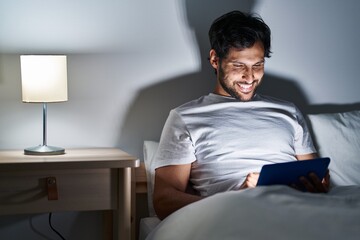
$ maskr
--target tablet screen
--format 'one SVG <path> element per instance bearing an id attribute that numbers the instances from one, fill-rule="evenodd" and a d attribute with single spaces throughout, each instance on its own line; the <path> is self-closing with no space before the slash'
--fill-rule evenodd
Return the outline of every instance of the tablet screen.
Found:
<path id="1" fill-rule="evenodd" d="M 317 159 L 308 160 L 294 161 L 283 163 L 272 164 L 264 165 L 261 170 L 257 185 L 257 186 L 272 185 L 278 184 L 283 185 L 300 184 L 299 178 L 302 176 L 307 176 L 310 172 L 314 172 L 321 180 L 325 176 L 328 166 L 330 162 L 330 158 L 315 158 Z"/>

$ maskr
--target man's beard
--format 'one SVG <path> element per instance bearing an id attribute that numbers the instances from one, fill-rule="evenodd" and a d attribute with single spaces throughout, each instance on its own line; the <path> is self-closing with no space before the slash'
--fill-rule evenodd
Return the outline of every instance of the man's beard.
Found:
<path id="1" fill-rule="evenodd" d="M 233 87 L 230 86 L 226 84 L 223 77 L 222 78 L 222 74 L 220 74 L 220 78 L 219 81 L 222 87 L 228 94 L 234 98 L 235 98 L 241 101 L 248 101 L 252 100 L 252 99 L 256 92 L 257 86 L 254 86 L 255 88 L 253 92 L 252 92 L 250 97 L 248 97 L 244 98 L 244 95 L 246 96 L 245 94 L 241 95 L 235 90 L 235 86 Z"/>

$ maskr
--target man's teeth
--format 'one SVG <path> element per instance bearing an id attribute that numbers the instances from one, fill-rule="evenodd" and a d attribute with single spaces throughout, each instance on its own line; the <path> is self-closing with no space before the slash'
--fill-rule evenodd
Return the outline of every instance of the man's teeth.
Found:
<path id="1" fill-rule="evenodd" d="M 240 84 L 240 86 L 241 88 L 248 89 L 252 87 L 252 84 Z"/>

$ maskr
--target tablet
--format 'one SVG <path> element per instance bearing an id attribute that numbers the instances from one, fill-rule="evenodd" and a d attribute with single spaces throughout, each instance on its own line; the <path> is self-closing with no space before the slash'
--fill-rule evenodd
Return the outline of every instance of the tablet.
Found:
<path id="1" fill-rule="evenodd" d="M 314 172 L 320 179 L 324 178 L 329 164 L 330 162 L 330 158 L 315 158 L 317 159 L 308 160 L 294 161 L 283 163 L 269 164 L 262 167 L 258 181 L 257 186 L 272 185 L 278 184 L 282 185 L 301 184 L 299 177 L 303 176 L 307 177 L 310 172 Z"/>

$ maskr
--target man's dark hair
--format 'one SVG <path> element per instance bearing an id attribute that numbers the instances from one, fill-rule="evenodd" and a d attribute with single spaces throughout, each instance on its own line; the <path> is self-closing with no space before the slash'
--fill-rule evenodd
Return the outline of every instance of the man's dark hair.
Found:
<path id="1" fill-rule="evenodd" d="M 230 48 L 245 49 L 253 46 L 255 42 L 259 41 L 263 44 L 265 55 L 265 57 L 270 57 L 271 51 L 270 52 L 271 42 L 271 32 L 269 27 L 264 22 L 261 17 L 250 14 L 246 14 L 239 11 L 233 11 L 223 15 L 215 20 L 212 24 L 209 31 L 209 36 L 211 48 L 214 49 L 217 55 L 221 59 L 226 57 Z"/>

